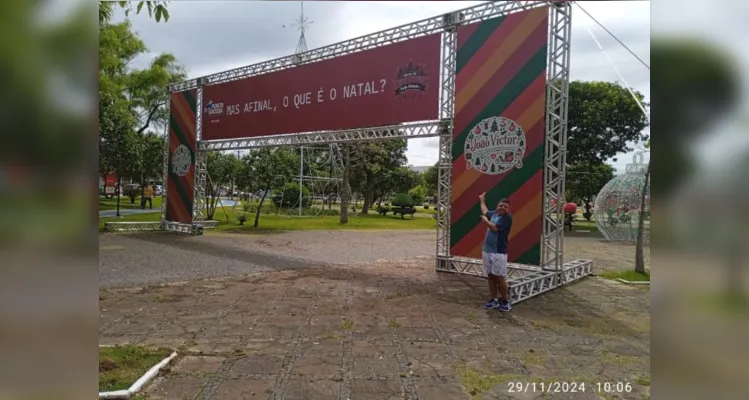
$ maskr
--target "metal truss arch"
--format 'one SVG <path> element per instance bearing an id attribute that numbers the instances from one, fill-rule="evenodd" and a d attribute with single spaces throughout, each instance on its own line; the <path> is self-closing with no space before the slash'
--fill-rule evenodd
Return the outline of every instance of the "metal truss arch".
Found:
<path id="1" fill-rule="evenodd" d="M 543 214 L 541 237 L 541 266 L 511 265 L 509 278 L 513 303 L 519 302 L 590 274 L 592 266 L 590 259 L 563 263 L 563 226 L 564 183 L 566 157 L 571 27 L 571 4 L 563 1 L 493 1 L 301 53 L 190 80 L 168 86 L 171 93 L 198 88 L 197 138 L 193 224 L 189 225 L 166 221 L 164 208 L 161 226 L 164 230 L 198 235 L 213 222 L 204 220 L 204 187 L 207 177 L 205 154 L 209 151 L 244 150 L 266 147 L 301 146 L 329 143 L 342 161 L 338 144 L 379 140 L 439 137 L 436 254 L 438 271 L 484 276 L 480 260 L 459 258 L 451 255 L 450 232 L 451 228 L 453 119 L 455 112 L 455 89 L 457 46 L 457 29 L 462 24 L 477 22 L 535 8 L 549 6 L 549 31 L 547 53 L 547 77 L 544 149 Z M 442 48 L 440 71 L 439 119 L 405 124 L 319 132 L 304 132 L 292 134 L 207 141 L 201 138 L 203 87 L 239 80 L 359 52 L 441 32 Z M 165 157 L 165 178 L 169 168 L 168 153 Z"/>

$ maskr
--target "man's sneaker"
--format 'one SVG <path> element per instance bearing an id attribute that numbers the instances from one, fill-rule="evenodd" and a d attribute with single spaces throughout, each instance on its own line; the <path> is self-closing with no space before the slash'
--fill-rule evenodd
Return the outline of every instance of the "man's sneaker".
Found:
<path id="1" fill-rule="evenodd" d="M 494 309 L 498 307 L 499 307 L 499 302 L 494 300 L 495 299 L 490 299 L 484 306 L 484 308 L 488 310 L 489 309 Z"/>
<path id="2" fill-rule="evenodd" d="M 512 308 L 509 302 L 501 302 L 503 303 L 499 303 L 497 308 L 501 311 L 504 312 L 509 312 L 511 309 Z"/>

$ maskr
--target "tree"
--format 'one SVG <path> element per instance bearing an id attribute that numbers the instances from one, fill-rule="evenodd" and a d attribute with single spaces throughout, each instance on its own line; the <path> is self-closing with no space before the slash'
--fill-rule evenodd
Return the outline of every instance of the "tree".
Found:
<path id="1" fill-rule="evenodd" d="M 135 57 L 146 49 L 145 44 L 133 33 L 129 21 L 113 25 L 108 24 L 100 28 L 99 65 L 99 126 L 100 174 L 112 169 L 116 170 L 120 179 L 124 171 L 133 169 L 127 164 L 132 161 L 134 153 L 135 138 L 126 136 L 133 132 L 137 120 L 132 111 L 130 102 L 123 94 L 126 90 L 128 79 L 128 65 Z"/>
<path id="2" fill-rule="evenodd" d="M 389 140 L 385 141 L 357 143 L 350 144 L 351 164 L 351 182 L 352 190 L 361 193 L 365 199 L 362 208 L 362 213 L 366 214 L 376 198 L 378 186 L 387 183 L 388 176 L 387 172 L 399 167 L 404 166 L 407 161 L 405 154 L 407 144 L 405 140 Z"/>
<path id="3" fill-rule="evenodd" d="M 147 69 L 133 71 L 129 66 L 134 59 L 148 50 L 143 42 L 133 31 L 129 21 L 111 25 L 107 18 L 100 22 L 99 31 L 99 75 L 100 173 L 106 173 L 116 159 L 118 173 L 121 179 L 124 175 L 143 184 L 157 176 L 159 170 L 163 168 L 163 139 L 154 134 L 143 134 L 151 125 L 165 126 L 168 121 L 168 94 L 164 89 L 167 83 L 184 79 L 187 75 L 171 54 L 163 54 L 155 58 Z M 155 5 L 149 4 L 149 12 Z M 104 10 L 112 5 L 103 5 Z M 138 13 L 143 4 L 138 5 Z"/>
<path id="4" fill-rule="evenodd" d="M 599 165 L 620 153 L 634 150 L 629 144 L 648 139 L 642 132 L 648 125 L 648 120 L 627 89 L 614 82 L 594 82 L 572 81 L 569 86 L 568 138 L 567 143 L 567 163 L 571 165 L 584 164 Z M 635 95 L 642 103 L 645 96 L 634 90 Z"/>
<path id="5" fill-rule="evenodd" d="M 131 102 L 131 106 L 138 114 L 140 125 L 137 131 L 138 135 L 154 124 L 162 128 L 168 123 L 169 113 L 168 107 L 170 95 L 165 89 L 168 84 L 185 80 L 187 75 L 183 66 L 178 63 L 174 55 L 167 53 L 163 53 L 152 60 L 148 68 L 131 72 L 127 81 L 128 96 Z"/>
<path id="6" fill-rule="evenodd" d="M 221 189 L 229 184 L 238 171 L 238 166 L 236 158 L 233 154 L 228 154 L 217 152 L 208 152 L 206 156 L 206 167 L 208 175 L 205 185 L 206 219 L 213 219 L 214 215 L 220 196 Z"/>
<path id="7" fill-rule="evenodd" d="M 389 197 L 396 193 L 405 193 L 417 185 L 418 179 L 418 174 L 412 171 L 407 167 L 399 167 L 395 168 L 390 168 L 382 170 L 376 180 L 373 194 L 373 198 L 378 200 L 378 205 L 380 205 L 384 197 Z"/>
<path id="8" fill-rule="evenodd" d="M 145 184 L 158 178 L 163 172 L 164 151 L 166 138 L 157 134 L 152 132 L 141 135 L 134 133 L 134 152 L 128 173 L 128 176 L 141 184 L 142 191 L 144 190 Z"/>
<path id="9" fill-rule="evenodd" d="M 121 98 L 114 98 L 105 95 L 100 98 L 99 127 L 100 134 L 99 141 L 99 165 L 100 171 L 116 171 L 117 177 L 117 186 L 116 197 L 117 201 L 116 216 L 120 217 L 120 199 L 123 174 L 132 170 L 132 164 L 135 160 L 136 138 L 132 130 L 134 122 L 134 117 L 129 111 Z"/>
<path id="10" fill-rule="evenodd" d="M 159 22 L 163 19 L 166 23 L 169 19 L 169 14 L 166 5 L 168 1 L 141 1 L 137 3 L 136 9 L 136 13 L 140 13 L 145 4 L 149 17 L 154 17 L 157 22 Z M 127 15 L 128 17 L 132 9 L 133 2 L 123 1 L 110 2 L 100 1 L 99 4 L 99 25 L 103 24 L 111 20 L 115 7 L 119 7 L 125 10 L 126 17 Z"/>
<path id="11" fill-rule="evenodd" d="M 423 177 L 428 196 L 436 196 L 438 191 L 439 167 L 439 163 L 434 164 L 436 165 L 430 167 L 424 172 Z"/>
<path id="12" fill-rule="evenodd" d="M 262 194 L 256 213 L 253 227 L 257 229 L 263 203 L 271 190 L 282 186 L 293 177 L 298 170 L 298 158 L 290 149 L 280 148 L 273 149 L 269 148 L 262 148 L 251 152 L 241 159 L 246 166 L 245 170 L 250 176 L 250 191 L 260 191 Z"/>
<path id="13" fill-rule="evenodd" d="M 614 178 L 614 168 L 606 163 L 594 164 L 584 162 L 579 164 L 568 165 L 566 169 L 566 178 L 565 180 L 566 192 L 568 196 L 566 200 L 574 202 L 582 201 L 587 204 L 603 187 L 607 183 Z"/>

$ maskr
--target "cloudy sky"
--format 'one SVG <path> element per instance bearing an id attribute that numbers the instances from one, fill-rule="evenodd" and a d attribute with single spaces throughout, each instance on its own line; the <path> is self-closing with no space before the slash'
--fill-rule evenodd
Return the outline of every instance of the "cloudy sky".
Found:
<path id="1" fill-rule="evenodd" d="M 135 61 L 133 67 L 143 67 L 156 55 L 163 52 L 171 52 L 186 66 L 191 77 L 206 75 L 287 55 L 295 51 L 299 34 L 292 25 L 300 14 L 300 2 L 214 1 L 177 1 L 169 3 L 170 19 L 168 23 L 156 23 L 145 15 L 131 16 L 134 27 L 151 51 Z M 305 15 L 312 23 L 306 33 L 308 49 L 312 49 L 477 4 L 482 2 L 315 2 L 304 3 Z M 596 36 L 628 84 L 645 95 L 647 102 L 650 97 L 650 72 L 583 12 L 574 6 L 572 36 L 571 79 L 617 81 L 623 84 L 616 71 L 590 36 L 589 29 Z M 611 1 L 607 2 L 584 2 L 583 7 L 648 64 L 650 59 L 650 4 L 646 1 Z M 408 146 L 409 163 L 418 166 L 435 164 L 437 157 L 437 138 L 410 140 Z M 620 171 L 633 157 L 629 154 L 619 156 L 617 162 L 611 162 Z M 123 13 L 117 19 L 125 18 Z"/>

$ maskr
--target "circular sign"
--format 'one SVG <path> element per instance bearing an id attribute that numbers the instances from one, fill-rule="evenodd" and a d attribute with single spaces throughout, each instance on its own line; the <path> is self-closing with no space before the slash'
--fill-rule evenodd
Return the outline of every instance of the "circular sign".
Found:
<path id="1" fill-rule="evenodd" d="M 468 169 L 475 169 L 482 173 L 490 175 L 496 175 L 504 173 L 514 168 L 522 168 L 526 147 L 526 137 L 520 125 L 511 119 L 496 116 L 484 119 L 470 130 L 465 143 L 465 156 Z"/>
<path id="2" fill-rule="evenodd" d="M 189 149 L 184 145 L 179 145 L 174 151 L 172 155 L 172 172 L 176 175 L 181 177 L 186 175 L 189 171 L 192 163 L 191 156 Z"/>

